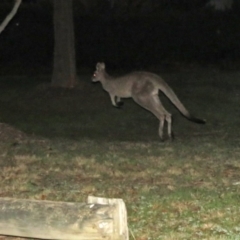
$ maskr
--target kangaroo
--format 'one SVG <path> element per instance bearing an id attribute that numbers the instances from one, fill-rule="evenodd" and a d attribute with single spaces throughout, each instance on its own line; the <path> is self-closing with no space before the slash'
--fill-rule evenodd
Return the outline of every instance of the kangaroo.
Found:
<path id="1" fill-rule="evenodd" d="M 159 76 L 153 73 L 149 72 L 133 72 L 123 76 L 115 78 L 110 76 L 105 70 L 105 63 L 98 62 L 96 66 L 96 70 L 93 75 L 92 82 L 101 82 L 103 89 L 109 93 L 111 100 L 113 106 L 118 107 L 122 106 L 121 98 L 132 98 L 138 104 L 145 109 L 151 112 L 158 118 L 160 122 L 159 127 L 159 135 L 161 140 L 163 140 L 163 131 L 165 120 L 168 124 L 168 137 L 173 140 L 172 127 L 172 116 L 163 106 L 158 95 L 160 89 L 171 101 L 184 116 L 191 121 L 201 124 L 205 124 L 205 120 L 199 119 L 192 116 L 180 101 L 174 92 L 166 82 Z"/>

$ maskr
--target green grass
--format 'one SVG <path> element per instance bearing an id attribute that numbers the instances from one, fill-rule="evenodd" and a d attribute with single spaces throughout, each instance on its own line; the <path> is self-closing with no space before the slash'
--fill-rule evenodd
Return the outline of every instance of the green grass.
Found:
<path id="1" fill-rule="evenodd" d="M 240 147 L 239 143 L 240 129 L 240 113 L 239 109 L 240 95 L 240 72 L 222 72 L 210 69 L 196 69 L 191 71 L 181 71 L 173 73 L 164 73 L 163 77 L 167 80 L 187 108 L 196 116 L 207 120 L 207 125 L 198 125 L 185 120 L 167 100 L 163 99 L 164 104 L 169 111 L 173 113 L 174 120 L 173 127 L 176 138 L 174 142 L 160 142 L 157 132 L 158 122 L 152 115 L 139 107 L 131 100 L 124 100 L 123 109 L 116 109 L 111 106 L 109 96 L 97 85 L 90 85 L 90 76 L 81 76 L 84 86 L 73 90 L 55 89 L 40 86 L 35 78 L 0 78 L 0 197 L 8 197 L 85 202 L 88 195 L 112 198 L 121 198 L 125 201 L 128 212 L 128 222 L 131 239 L 143 240 L 152 239 L 156 240 L 161 239 L 240 239 L 240 174 Z"/>

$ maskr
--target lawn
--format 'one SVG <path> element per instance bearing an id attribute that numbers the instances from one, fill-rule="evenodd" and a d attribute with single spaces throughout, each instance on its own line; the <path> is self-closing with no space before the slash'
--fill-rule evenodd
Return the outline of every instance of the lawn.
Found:
<path id="1" fill-rule="evenodd" d="M 199 68 L 188 70 L 184 69 L 161 74 L 177 94 L 188 110 L 199 118 L 206 119 L 207 125 L 200 125 L 187 121 L 165 97 L 161 95 L 165 106 L 173 115 L 173 127 L 175 138 L 173 142 L 167 141 L 161 142 L 158 136 L 158 122 L 156 118 L 129 99 L 124 100 L 123 109 L 112 108 L 109 96 L 103 91 L 100 84 L 90 84 L 90 75 L 80 75 L 82 83 L 78 88 L 69 90 L 49 88 L 47 83 L 51 76 L 25 77 L 0 77 L 0 197 L 8 197 L 44 200 L 86 202 L 88 195 L 110 198 L 122 198 L 126 204 L 128 212 L 128 222 L 131 240 L 142 240 L 215 239 L 240 239 L 240 130 L 240 71 L 221 71 L 215 68 Z"/>

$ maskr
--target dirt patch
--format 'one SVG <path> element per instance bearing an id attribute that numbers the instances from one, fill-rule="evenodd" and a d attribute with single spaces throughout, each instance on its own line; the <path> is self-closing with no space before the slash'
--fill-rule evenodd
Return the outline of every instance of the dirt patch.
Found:
<path id="1" fill-rule="evenodd" d="M 0 142 L 12 141 L 16 142 L 20 142 L 29 138 L 27 134 L 9 125 L 4 123 L 0 123 Z"/>

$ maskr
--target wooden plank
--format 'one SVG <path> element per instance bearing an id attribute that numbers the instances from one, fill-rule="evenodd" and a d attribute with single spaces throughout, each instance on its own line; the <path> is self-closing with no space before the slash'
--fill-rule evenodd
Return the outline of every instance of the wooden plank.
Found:
<path id="1" fill-rule="evenodd" d="M 102 198 L 91 196 L 89 196 L 88 199 L 88 203 L 99 204 L 104 205 L 115 206 L 114 210 L 113 212 L 114 216 L 112 216 L 114 220 L 113 223 L 114 225 L 112 229 L 113 229 L 113 239 L 129 240 L 129 234 L 127 222 L 127 213 L 125 204 L 123 200 L 121 199 L 116 199 Z"/>
<path id="2" fill-rule="evenodd" d="M 119 229 L 119 222 L 121 222 L 119 212 L 126 212 L 126 209 L 119 210 L 126 207 L 123 201 L 118 205 L 119 200 L 105 200 L 106 204 L 100 204 L 96 201 L 104 201 L 93 197 L 90 197 L 89 203 L 54 202 L 52 201 L 42 201 L 22 199 L 0 198 L 0 235 L 8 235 L 32 238 L 68 240 L 92 240 L 90 239 L 99 240 L 105 239 L 114 240 L 128 240 L 128 233 L 122 229 Z M 121 226 L 128 226 L 125 224 L 121 223 Z"/>

